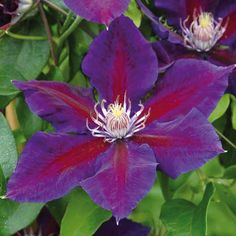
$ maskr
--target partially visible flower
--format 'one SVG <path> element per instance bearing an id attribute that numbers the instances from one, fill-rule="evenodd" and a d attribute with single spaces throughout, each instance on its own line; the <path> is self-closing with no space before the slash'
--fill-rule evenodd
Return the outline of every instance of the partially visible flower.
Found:
<path id="1" fill-rule="evenodd" d="M 236 1 L 232 0 L 223 0 L 215 1 L 201 0 L 197 1 L 193 0 L 185 0 L 181 1 L 169 0 L 159 0 L 155 1 L 156 7 L 166 15 L 167 22 L 175 27 L 176 32 L 172 32 L 169 28 L 162 24 L 145 6 L 142 2 L 142 0 L 137 0 L 144 13 L 155 23 L 154 28 L 157 33 L 163 40 L 157 42 L 153 44 L 156 51 L 161 60 L 165 60 L 167 64 L 181 58 L 195 58 L 207 60 L 217 65 L 229 65 L 236 64 Z M 228 91 L 234 91 L 236 88 L 229 88 Z M 236 80 L 236 78 L 232 74 L 231 80 Z M 236 83 L 233 81 L 229 84 L 232 85 Z"/>
<path id="2" fill-rule="evenodd" d="M 189 17 L 184 20 L 185 21 L 180 20 L 180 26 L 182 30 L 182 34 L 184 38 L 184 44 L 187 48 L 195 50 L 199 52 L 206 52 L 213 48 L 218 41 L 224 34 L 226 30 L 227 26 L 226 22 L 224 26 L 222 25 L 223 19 L 219 17 L 218 21 L 214 19 L 214 17 L 212 13 L 200 11 L 199 13 L 194 12 L 193 19 L 189 27 L 187 25 L 189 18 Z"/>
<path id="3" fill-rule="evenodd" d="M 94 101 L 91 90 L 84 90 L 72 87 L 64 83 L 49 81 L 14 81 L 14 85 L 24 92 L 25 98 L 31 110 L 44 119 L 52 123 L 57 132 L 49 133 L 38 132 L 28 142 L 20 158 L 15 171 L 8 184 L 7 197 L 14 200 L 21 201 L 46 202 L 62 196 L 76 186 L 81 186 L 97 204 L 106 209 L 111 210 L 117 221 L 127 216 L 151 188 L 155 180 L 157 167 L 173 178 L 201 166 L 207 161 L 220 153 L 224 152 L 219 139 L 213 127 L 207 120 L 227 86 L 228 76 L 233 67 L 218 67 L 207 62 L 196 60 L 180 60 L 170 67 L 163 77 L 157 83 L 155 94 L 147 101 L 139 102 L 153 88 L 157 78 L 158 66 L 155 54 L 151 46 L 142 36 L 131 20 L 123 16 L 114 20 L 111 24 L 108 31 L 103 31 L 93 42 L 82 64 L 83 71 L 90 79 L 91 85 L 96 88 L 99 95 L 99 104 Z"/>
<path id="4" fill-rule="evenodd" d="M 78 15 L 86 19 L 87 20 L 95 22 L 104 24 L 108 26 L 112 20 L 120 16 L 128 7 L 130 0 L 64 0 L 65 4 L 74 12 Z"/>
<path id="5" fill-rule="evenodd" d="M 1 30 L 5 30 L 9 28 L 10 26 L 14 24 L 23 16 L 25 12 L 29 10 L 33 3 L 33 1 L 31 0 L 0 0 L 0 28 Z"/>
<path id="6" fill-rule="evenodd" d="M 101 226 L 93 236 L 146 236 L 149 234 L 150 230 L 151 229 L 140 224 L 127 219 L 125 219 L 121 220 L 118 227 L 114 218 L 111 218 L 111 219 L 101 225 Z"/>

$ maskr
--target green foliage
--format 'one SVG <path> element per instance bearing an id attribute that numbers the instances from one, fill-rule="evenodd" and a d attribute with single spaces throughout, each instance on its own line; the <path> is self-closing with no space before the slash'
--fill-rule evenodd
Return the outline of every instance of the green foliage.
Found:
<path id="1" fill-rule="evenodd" d="M 60 236 L 89 236 L 96 232 L 96 231 L 100 225 L 111 217 L 111 213 L 103 209 L 98 206 L 90 199 L 86 193 L 81 190 L 74 190 L 72 194 L 63 219 L 61 226 L 61 231 Z"/>
<path id="2" fill-rule="evenodd" d="M 35 219 L 43 206 L 43 204 L 24 203 L 20 204 L 12 201 L 6 200 L 0 200 L 0 215 L 1 213 L 0 222 L 0 235 L 3 236 L 9 236 L 13 234 L 19 230 L 26 227 L 27 226 Z"/>
<path id="3" fill-rule="evenodd" d="M 2 113 L 0 113 L 0 138 L 1 142 L 0 149 L 0 165 L 2 170 L 5 177 L 9 177 L 14 169 L 16 165 L 17 158 L 17 154 L 15 141 L 12 133 L 11 132 L 7 122 L 4 117 Z"/>
<path id="4" fill-rule="evenodd" d="M 127 10 L 125 14 L 127 16 L 131 18 L 137 27 L 139 27 L 141 23 L 142 14 L 141 13 L 137 6 L 137 4 L 135 0 L 131 0 L 131 1 Z"/>
<path id="5" fill-rule="evenodd" d="M 208 205 L 211 199 L 214 192 L 214 187 L 212 183 L 209 183 L 206 188 L 204 195 L 200 203 L 196 207 L 192 202 L 182 199 L 177 199 L 166 201 L 162 207 L 160 218 L 166 226 L 168 235 L 183 236 L 188 235 L 198 236 L 202 236 L 206 235 L 206 221 L 207 211 Z"/>
<path id="6" fill-rule="evenodd" d="M 233 95 L 231 96 L 232 102 L 231 106 L 232 112 L 232 126 L 236 131 L 236 99 Z"/>
<path id="7" fill-rule="evenodd" d="M 225 94 L 220 100 L 217 106 L 210 116 L 209 119 L 209 120 L 211 123 L 218 119 L 222 116 L 223 116 L 230 104 L 230 96 L 229 94 Z"/>

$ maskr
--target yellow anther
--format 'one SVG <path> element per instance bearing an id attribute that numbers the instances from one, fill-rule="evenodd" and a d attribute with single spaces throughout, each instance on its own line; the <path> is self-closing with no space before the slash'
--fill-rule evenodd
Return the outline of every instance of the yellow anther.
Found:
<path id="1" fill-rule="evenodd" d="M 212 22 L 212 18 L 210 13 L 204 12 L 200 14 L 199 17 L 199 23 L 202 28 L 206 28 L 210 26 Z"/>

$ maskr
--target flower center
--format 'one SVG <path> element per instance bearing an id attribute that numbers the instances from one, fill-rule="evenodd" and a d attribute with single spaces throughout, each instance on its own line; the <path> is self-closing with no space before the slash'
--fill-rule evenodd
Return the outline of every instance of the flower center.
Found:
<path id="1" fill-rule="evenodd" d="M 206 12 L 202 12 L 202 11 L 197 15 L 195 9 L 193 17 L 193 20 L 189 27 L 187 25 L 189 18 L 189 17 L 184 20 L 185 21 L 180 20 L 180 25 L 184 39 L 184 43 L 187 48 L 193 49 L 200 52 L 205 51 L 205 52 L 210 50 L 223 35 L 227 27 L 227 21 L 224 26 L 222 25 L 223 21 L 223 19 L 218 17 L 218 21 L 215 20 L 212 14 L 213 13 Z"/>
<path id="2" fill-rule="evenodd" d="M 131 100 L 128 101 L 128 108 L 126 102 L 126 96 L 124 96 L 124 102 L 122 103 L 119 102 L 119 97 L 117 97 L 116 101 L 105 108 L 106 101 L 102 100 L 100 107 L 100 113 L 97 109 L 98 103 L 94 106 L 94 109 L 96 117 L 91 116 L 92 121 L 96 124 L 96 128 L 90 128 L 88 124 L 88 119 L 87 122 L 87 127 L 91 132 L 93 136 L 98 137 L 103 137 L 105 141 L 109 142 L 113 142 L 118 139 L 129 138 L 135 133 L 145 128 L 145 123 L 150 113 L 142 115 L 144 107 L 141 103 L 139 104 L 140 108 L 134 115 L 131 115 Z"/>

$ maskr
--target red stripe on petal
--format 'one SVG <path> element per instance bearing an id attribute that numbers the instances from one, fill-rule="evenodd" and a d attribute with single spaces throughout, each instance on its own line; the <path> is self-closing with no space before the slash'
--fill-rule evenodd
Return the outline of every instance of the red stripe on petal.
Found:
<path id="1" fill-rule="evenodd" d="M 221 39 L 222 40 L 228 39 L 229 38 L 235 34 L 236 32 L 236 11 L 231 12 L 228 16 L 224 18 L 223 24 L 224 26 L 227 22 L 228 20 L 228 26 L 227 24 L 226 30 L 224 34 Z"/>
<path id="2" fill-rule="evenodd" d="M 156 162 L 152 150 L 146 145 L 139 145 L 123 142 L 116 142 L 111 147 L 104 155 L 100 164 L 101 166 L 96 175 L 83 181 L 81 185 L 88 193 L 95 202 L 103 207 L 103 208 L 111 210 L 114 216 L 119 220 L 122 218 L 126 217 L 150 189 L 155 179 L 156 171 Z"/>
<path id="3" fill-rule="evenodd" d="M 74 187 L 79 185 L 82 180 L 91 176 L 95 173 L 96 163 L 96 158 L 110 146 L 108 143 L 104 143 L 103 139 L 90 137 L 85 135 L 77 136 L 62 134 L 48 134 L 40 132 L 35 134 L 27 144 L 21 156 L 16 169 L 8 184 L 8 189 L 7 196 L 12 199 L 19 201 L 28 201 L 45 202 L 62 196 Z"/>
<path id="4" fill-rule="evenodd" d="M 44 119 L 52 123 L 56 130 L 62 132 L 84 132 L 86 129 L 86 119 L 90 117 L 90 112 L 93 111 L 93 107 L 94 103 L 92 97 L 92 91 L 88 89 L 79 89 L 73 88 L 69 85 L 64 83 L 47 81 L 31 81 L 27 82 L 17 81 L 13 81 L 14 85 L 19 89 L 21 89 L 24 93 L 27 103 L 32 111 Z"/>
<path id="5" fill-rule="evenodd" d="M 233 66 L 227 67 L 219 67 L 205 61 L 192 59 L 181 59 L 176 62 L 166 73 L 160 82 L 157 86 L 156 94 L 149 100 L 145 106 L 146 113 L 151 108 L 150 115 L 146 123 L 150 123 L 156 120 L 169 121 L 186 114 L 195 107 L 199 109 L 203 114 L 207 116 L 212 112 L 221 96 L 223 95 L 228 83 L 228 77 L 234 68 Z"/>

